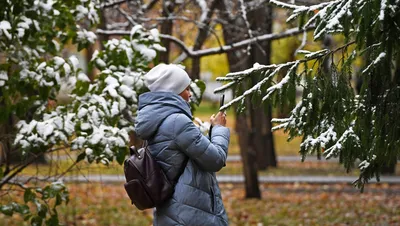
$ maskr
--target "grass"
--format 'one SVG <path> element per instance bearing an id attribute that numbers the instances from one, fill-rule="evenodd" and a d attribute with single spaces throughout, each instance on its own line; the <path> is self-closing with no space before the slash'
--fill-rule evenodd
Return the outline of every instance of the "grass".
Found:
<path id="1" fill-rule="evenodd" d="M 318 185 L 296 184 L 277 185 L 261 184 L 262 199 L 244 199 L 245 195 L 243 186 L 231 184 L 221 184 L 221 191 L 231 226 L 300 225 L 400 225 L 400 205 L 399 186 L 383 184 L 377 185 L 369 185 L 362 194 L 349 185 L 342 184 L 330 185 Z M 115 225 L 146 226 L 152 224 L 152 210 L 140 211 L 131 206 L 122 184 L 107 184 L 92 183 L 88 184 L 69 184 L 71 200 L 68 206 L 63 205 L 59 210 L 60 220 L 66 225 L 104 225 L 111 226 Z M 17 214 L 10 218 L 0 215 L 0 225 L 16 226 L 25 225 Z M 1 202 L 7 201 L 7 198 L 2 198 Z"/>

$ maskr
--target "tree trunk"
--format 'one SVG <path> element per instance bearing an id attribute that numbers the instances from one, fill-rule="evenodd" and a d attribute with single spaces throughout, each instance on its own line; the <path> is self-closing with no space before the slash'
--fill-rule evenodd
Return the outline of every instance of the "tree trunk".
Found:
<path id="1" fill-rule="evenodd" d="M 104 42 L 107 40 L 108 36 L 100 35 L 99 34 L 97 42 L 88 46 L 88 47 L 86 50 L 86 62 L 88 66 L 92 58 L 93 54 L 96 49 L 101 50 L 105 49 L 104 48 L 104 46 L 103 42 Z M 106 29 L 105 25 L 106 23 L 106 19 L 104 9 L 99 13 L 100 19 L 100 24 L 98 28 L 101 29 Z M 90 80 L 91 81 L 93 81 L 95 79 L 96 73 L 97 73 L 95 68 L 92 68 L 92 70 L 89 70 L 89 67 L 87 73 Z M 85 28 L 88 29 L 90 28 Z"/>
<path id="2" fill-rule="evenodd" d="M 259 189 L 259 185 L 256 159 L 257 159 L 253 144 L 252 143 L 254 133 L 249 125 L 249 107 L 247 112 L 241 114 L 235 113 L 236 122 L 235 129 L 238 134 L 239 143 L 243 166 L 245 181 L 246 198 L 261 198 L 261 194 Z M 243 25 L 242 21 L 231 18 L 229 12 L 227 5 L 229 2 L 225 0 L 221 0 L 218 5 L 219 12 L 222 19 L 228 22 L 223 27 L 223 35 L 225 43 L 229 45 L 243 38 L 244 36 L 243 32 L 239 30 Z M 247 55 L 240 51 L 232 51 L 227 54 L 229 64 L 229 68 L 231 72 L 243 70 L 247 67 L 246 61 Z"/>
<path id="3" fill-rule="evenodd" d="M 266 152 L 267 158 L 267 166 L 272 167 L 277 167 L 278 165 L 277 158 L 274 146 L 274 140 L 272 130 L 272 121 L 271 123 L 272 117 L 272 108 L 269 104 L 267 111 L 265 119 L 265 131 L 263 131 L 263 135 L 262 140 L 264 140 L 267 148 L 268 148 Z"/>
<path id="4" fill-rule="evenodd" d="M 276 156 L 274 146 L 273 135 L 271 131 L 272 127 L 271 118 L 272 120 L 271 106 L 267 105 L 267 111 L 264 111 L 264 106 L 255 106 L 250 102 L 250 114 L 252 125 L 254 131 L 253 142 L 257 155 L 257 164 L 259 170 L 264 170 L 268 167 L 276 167 L 277 165 Z M 253 12 L 248 12 L 247 17 L 248 17 L 251 28 L 255 35 L 259 35 L 263 33 L 272 33 L 272 7 L 268 5 L 257 9 Z M 264 42 L 259 42 L 251 46 L 251 54 L 248 63 L 247 68 L 251 68 L 255 62 L 266 65 L 270 64 L 271 44 L 268 40 Z M 253 85 L 260 79 L 253 76 L 252 80 Z"/>
<path id="5" fill-rule="evenodd" d="M 9 119 L 0 124 L 0 165 L 6 164 L 5 174 L 7 174 L 10 166 L 11 160 L 15 161 L 15 156 L 16 152 L 12 150 L 12 141 L 14 136 L 12 115 L 9 115 Z"/>
<path id="6" fill-rule="evenodd" d="M 95 49 L 94 45 L 90 45 L 86 50 L 86 61 L 88 67 L 89 63 L 90 62 Z M 89 70 L 89 66 L 87 69 L 87 73 L 88 77 L 89 78 L 91 82 L 95 79 L 95 69 Z"/>
<path id="7" fill-rule="evenodd" d="M 166 48 L 166 52 L 160 52 L 160 62 L 165 63 L 169 63 L 170 47 L 170 41 L 165 39 L 161 39 L 161 44 Z M 161 34 L 172 35 L 173 27 L 173 21 L 171 20 L 164 20 L 161 25 L 160 32 Z M 165 1 L 167 0 L 163 1 L 163 7 L 162 16 L 164 17 L 168 17 L 173 11 L 175 6 L 174 1 Z"/>
<path id="8" fill-rule="evenodd" d="M 246 198 L 261 198 L 261 194 L 259 189 L 259 185 L 257 169 L 257 157 L 256 152 L 252 143 L 253 137 L 254 135 L 249 127 L 247 120 L 248 117 L 244 114 L 236 115 L 236 130 L 238 134 L 241 155 L 243 167 L 243 171 L 245 179 L 245 184 Z"/>

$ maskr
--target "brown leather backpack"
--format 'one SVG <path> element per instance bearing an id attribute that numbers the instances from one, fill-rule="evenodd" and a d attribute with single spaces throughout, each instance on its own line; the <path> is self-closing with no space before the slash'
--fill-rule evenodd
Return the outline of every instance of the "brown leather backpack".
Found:
<path id="1" fill-rule="evenodd" d="M 130 147 L 131 155 L 124 163 L 124 170 L 126 181 L 124 185 L 126 191 L 133 204 L 139 209 L 142 210 L 155 207 L 163 203 L 167 199 L 171 197 L 174 191 L 174 184 L 170 182 L 166 175 L 158 164 L 153 158 L 148 149 L 147 141 L 146 140 L 144 146 L 137 151 L 134 146 Z"/>

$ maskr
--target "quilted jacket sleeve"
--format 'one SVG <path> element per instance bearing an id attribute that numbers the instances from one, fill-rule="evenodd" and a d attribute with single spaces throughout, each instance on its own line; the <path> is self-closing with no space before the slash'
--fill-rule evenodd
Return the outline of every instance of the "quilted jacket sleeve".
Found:
<path id="1" fill-rule="evenodd" d="M 210 172 L 217 172 L 225 165 L 227 157 L 230 132 L 228 128 L 221 126 L 213 126 L 211 141 L 200 132 L 200 131 L 187 116 L 179 113 L 174 122 L 174 128 L 175 142 L 181 151 L 182 151 L 202 169 L 202 170 Z"/>

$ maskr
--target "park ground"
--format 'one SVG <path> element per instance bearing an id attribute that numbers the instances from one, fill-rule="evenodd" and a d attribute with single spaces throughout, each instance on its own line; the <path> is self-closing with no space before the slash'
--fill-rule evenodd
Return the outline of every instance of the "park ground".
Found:
<path id="1" fill-rule="evenodd" d="M 300 182 L 282 183 L 261 183 L 260 188 L 262 195 L 262 199 L 245 199 L 245 190 L 242 183 L 225 182 L 220 184 L 224 202 L 231 225 L 245 226 L 250 225 L 258 226 L 275 225 L 400 225 L 400 184 L 382 183 L 375 183 L 367 184 L 363 193 L 348 183 L 304 183 Z M 67 182 L 70 194 L 69 204 L 61 206 L 58 210 L 61 222 L 65 225 L 113 225 L 150 226 L 152 221 L 152 210 L 140 211 L 131 205 L 123 187 L 123 182 L 112 182 L 104 180 L 99 182 L 87 182 L 83 183 Z M 299 160 L 295 161 L 282 161 L 278 163 L 278 168 L 273 168 L 262 171 L 258 174 L 265 176 L 297 176 L 301 175 L 314 176 L 357 176 L 357 168 L 347 173 L 343 167 L 334 161 L 311 161 L 301 162 L 298 153 L 300 139 L 296 139 L 289 143 L 286 142 L 286 136 L 281 130 L 274 133 L 277 156 L 297 156 Z M 122 166 L 114 163 L 107 167 L 101 165 L 82 163 L 69 172 L 68 176 L 107 175 L 119 175 L 123 174 Z M 61 161 L 55 161 L 48 165 L 39 165 L 30 167 L 22 173 L 26 175 L 56 174 L 69 166 L 76 155 L 73 154 Z M 228 125 L 232 132 L 232 138 L 230 146 L 230 155 L 239 155 L 239 149 L 236 136 L 233 128 L 234 122 L 233 112 L 228 112 Z M 240 161 L 227 162 L 226 167 L 217 174 L 219 175 L 242 175 L 242 166 Z M 206 120 L 217 108 L 209 103 L 205 103 L 195 112 L 195 116 Z M 0 214 L 0 225 L 8 225 L 12 226 L 27 225 L 18 214 L 8 218 Z M 10 196 L 2 196 L 1 203 L 6 202 L 12 198 L 23 198 L 15 192 L 10 192 Z M 400 176 L 400 165 L 398 164 L 395 176 Z M 61 152 L 61 156 L 66 154 Z"/>

